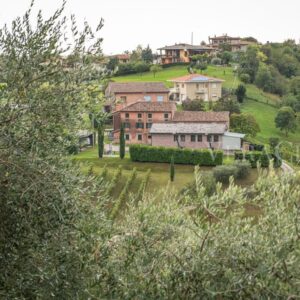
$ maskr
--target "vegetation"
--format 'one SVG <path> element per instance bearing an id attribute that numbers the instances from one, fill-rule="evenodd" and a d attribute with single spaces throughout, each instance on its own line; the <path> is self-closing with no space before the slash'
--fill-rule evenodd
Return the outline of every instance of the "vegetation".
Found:
<path id="1" fill-rule="evenodd" d="M 125 138 L 124 125 L 122 124 L 120 129 L 119 146 L 120 147 L 119 152 L 120 157 L 122 160 L 125 156 Z"/>
<path id="2" fill-rule="evenodd" d="M 288 133 L 291 132 L 295 132 L 296 128 L 297 128 L 297 124 L 296 120 L 295 113 L 291 107 L 282 107 L 278 112 L 276 117 L 275 120 L 276 127 L 285 132 L 285 135 L 288 136 Z"/>
<path id="3" fill-rule="evenodd" d="M 193 100 L 187 99 L 182 102 L 182 106 L 183 110 L 188 111 L 205 111 L 205 107 L 204 102 L 203 100 L 199 100 L 197 99 Z"/>
<path id="4" fill-rule="evenodd" d="M 245 113 L 240 113 L 242 114 L 232 114 L 230 117 L 230 127 L 232 131 L 246 134 L 246 135 L 251 137 L 255 137 L 258 132 L 260 132 L 260 128 L 253 115 Z"/>
<path id="5" fill-rule="evenodd" d="M 174 160 L 174 156 L 171 157 L 170 168 L 170 181 L 173 182 L 175 177 L 175 169 Z"/>
<path id="6" fill-rule="evenodd" d="M 162 71 L 162 67 L 160 65 L 156 64 L 154 66 L 153 64 L 150 68 L 150 70 L 153 74 L 154 79 L 155 78 L 157 73 L 161 71 Z"/>
<path id="7" fill-rule="evenodd" d="M 171 158 L 174 157 L 174 163 L 181 164 L 188 164 L 204 166 L 210 166 L 221 165 L 223 162 L 223 152 L 219 150 L 208 150 L 210 149 L 193 150 L 185 148 L 185 149 L 166 147 L 157 147 L 144 145 L 138 144 L 140 145 L 130 145 L 129 149 L 130 155 L 131 160 L 137 162 L 155 162 L 166 163 L 171 162 Z"/>
<path id="8" fill-rule="evenodd" d="M 237 100 L 240 104 L 241 103 L 243 102 L 246 96 L 246 91 L 247 91 L 244 85 L 240 84 L 235 91 L 235 96 L 236 94 Z"/>
<path id="9" fill-rule="evenodd" d="M 277 168 L 281 166 L 282 161 L 280 157 L 277 155 L 270 153 L 269 155 L 267 152 L 263 151 L 251 151 L 247 152 L 237 151 L 235 153 L 235 160 L 244 161 L 248 161 L 251 165 L 252 168 L 257 168 L 258 164 L 259 163 L 261 167 L 262 167 L 266 168 L 270 166 L 270 162 L 273 161 L 273 165 Z"/>

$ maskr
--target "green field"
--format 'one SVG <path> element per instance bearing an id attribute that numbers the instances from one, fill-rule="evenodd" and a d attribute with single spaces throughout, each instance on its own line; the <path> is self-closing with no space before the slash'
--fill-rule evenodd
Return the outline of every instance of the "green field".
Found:
<path id="1" fill-rule="evenodd" d="M 278 129 L 275 126 L 274 120 L 278 109 L 275 107 L 279 100 L 278 96 L 266 93 L 261 90 L 254 85 L 250 84 L 247 84 L 247 98 L 242 106 L 242 111 L 253 114 L 260 126 L 261 131 L 257 136 L 257 141 L 263 143 L 268 143 L 269 137 L 277 137 L 285 141 L 296 143 L 300 143 L 300 130 L 293 134 L 292 133 L 287 137 Z M 155 78 L 151 72 L 117 77 L 114 77 L 113 80 L 119 82 L 142 81 L 161 81 L 165 82 L 167 86 L 171 87 L 172 83 L 167 80 L 188 74 L 187 67 L 185 66 L 176 66 L 174 67 L 167 68 L 156 74 Z M 226 67 L 210 66 L 202 73 L 209 76 L 221 78 L 225 80 L 224 84 L 224 88 L 235 89 L 240 82 L 234 72 L 232 67 Z"/>
<path id="2" fill-rule="evenodd" d="M 77 162 L 81 163 L 81 167 L 85 173 L 87 172 L 90 166 L 93 166 L 93 172 L 96 174 L 100 174 L 106 164 L 107 165 L 109 177 L 112 177 L 113 174 L 121 164 L 123 170 L 121 181 L 114 193 L 116 197 L 124 185 L 131 171 L 136 168 L 138 172 L 137 180 L 136 181 L 131 192 L 135 192 L 139 187 L 141 181 L 148 169 L 151 169 L 151 177 L 147 191 L 152 192 L 160 191 L 164 192 L 167 186 L 168 186 L 176 192 L 179 192 L 185 186 L 193 181 L 194 177 L 194 166 L 188 165 L 175 165 L 175 181 L 172 183 L 169 182 L 169 169 L 170 165 L 166 163 L 148 163 L 132 162 L 129 157 L 125 157 L 122 161 L 119 157 L 106 157 L 99 159 L 97 155 L 97 149 L 89 149 L 75 156 L 74 158 Z M 257 170 L 253 169 L 250 175 L 247 179 L 237 181 L 236 183 L 242 186 L 247 186 L 253 184 L 257 177 Z M 233 157 L 225 157 L 224 163 L 227 164 L 233 162 Z M 201 167 L 202 172 L 211 172 L 212 168 L 210 167 Z"/>

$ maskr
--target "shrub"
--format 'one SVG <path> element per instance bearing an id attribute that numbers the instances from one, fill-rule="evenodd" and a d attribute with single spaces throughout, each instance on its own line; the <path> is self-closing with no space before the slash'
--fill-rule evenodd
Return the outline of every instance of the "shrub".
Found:
<path id="1" fill-rule="evenodd" d="M 237 167 L 234 165 L 221 165 L 223 166 L 218 166 L 214 168 L 213 173 L 214 178 L 219 182 L 225 183 L 229 183 L 229 179 L 232 175 L 235 179 L 237 175 Z"/>
<path id="2" fill-rule="evenodd" d="M 220 58 L 216 57 L 211 60 L 211 64 L 216 65 L 221 65 L 222 64 L 222 60 Z"/>
<path id="3" fill-rule="evenodd" d="M 158 147 L 143 145 L 130 145 L 129 151 L 130 155 L 132 161 L 149 162 L 170 163 L 172 155 L 174 158 L 174 163 L 179 164 L 187 164 L 205 166 L 211 166 L 222 165 L 223 161 L 223 151 L 217 150 L 212 151 L 208 149 L 195 150 L 187 149 L 183 149 L 167 147 Z"/>
<path id="4" fill-rule="evenodd" d="M 276 168 L 280 167 L 282 163 L 282 158 L 274 154 L 268 154 L 267 152 L 263 151 L 262 152 L 256 151 L 247 151 L 249 152 L 236 151 L 235 154 L 235 160 L 247 160 L 250 164 L 252 168 L 256 168 L 259 161 L 261 167 L 266 168 L 264 167 L 269 167 L 271 159 L 272 161 L 273 159 L 273 164 Z"/>
<path id="5" fill-rule="evenodd" d="M 236 175 L 235 178 L 238 179 L 243 179 L 247 177 L 250 173 L 251 164 L 247 161 L 236 161 L 234 164 L 234 165 L 237 169 Z"/>
<path id="6" fill-rule="evenodd" d="M 249 75 L 249 74 L 244 73 L 240 75 L 240 79 L 243 83 L 248 84 L 246 83 L 250 83 L 251 79 Z"/>
<path id="7" fill-rule="evenodd" d="M 211 172 L 207 172 L 203 173 L 203 172 L 198 176 L 200 176 L 200 180 L 205 190 L 205 195 L 210 196 L 212 196 L 216 191 L 216 189 L 217 183 L 215 178 Z M 192 198 L 196 198 L 197 196 L 196 181 L 193 181 L 185 186 L 181 191 L 180 194 L 182 195 L 189 196 Z"/>

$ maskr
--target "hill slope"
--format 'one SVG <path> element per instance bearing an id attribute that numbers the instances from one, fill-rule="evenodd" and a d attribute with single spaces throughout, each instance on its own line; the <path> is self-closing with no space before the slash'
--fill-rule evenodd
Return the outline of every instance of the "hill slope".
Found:
<path id="1" fill-rule="evenodd" d="M 277 137 L 281 139 L 295 143 L 300 143 L 300 130 L 293 134 L 291 134 L 287 137 L 275 127 L 274 121 L 277 111 L 276 105 L 280 99 L 277 95 L 269 94 L 264 92 L 252 84 L 247 84 L 247 96 L 248 98 L 242 106 L 242 111 L 250 113 L 254 115 L 261 128 L 261 132 L 257 136 L 257 141 L 264 143 L 268 143 L 269 137 Z M 154 77 L 153 73 L 149 72 L 138 74 L 127 75 L 127 76 L 114 77 L 113 80 L 117 82 L 148 81 L 163 81 L 169 88 L 173 84 L 167 80 L 188 74 L 187 67 L 185 66 L 176 66 L 164 69 Z M 236 88 L 240 82 L 232 67 L 227 67 L 209 66 L 208 69 L 203 72 L 203 74 L 214 77 L 217 77 L 225 80 L 224 85 L 225 88 L 232 89 Z"/>

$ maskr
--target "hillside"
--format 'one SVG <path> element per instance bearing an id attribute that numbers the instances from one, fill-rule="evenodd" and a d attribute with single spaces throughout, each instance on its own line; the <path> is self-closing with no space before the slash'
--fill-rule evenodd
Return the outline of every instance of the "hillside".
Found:
<path id="1" fill-rule="evenodd" d="M 293 134 L 292 133 L 287 137 L 275 127 L 274 121 L 277 111 L 276 105 L 280 99 L 277 95 L 266 93 L 252 84 L 247 84 L 247 98 L 248 98 L 242 106 L 242 111 L 250 113 L 254 115 L 260 125 L 261 131 L 257 136 L 257 142 L 266 143 L 268 142 L 269 137 L 277 137 L 283 140 L 295 143 L 300 143 L 300 130 Z M 163 81 L 168 87 L 172 87 L 172 83 L 168 81 L 173 78 L 182 76 L 188 73 L 186 66 L 177 66 L 164 69 L 154 77 L 153 73 L 149 72 L 118 77 L 114 77 L 113 80 L 117 82 L 144 81 Z M 233 67 L 227 67 L 209 66 L 208 69 L 203 72 L 203 74 L 214 77 L 217 77 L 225 80 L 224 85 L 225 88 L 232 89 L 236 88 L 240 82 L 237 76 L 235 76 Z"/>

